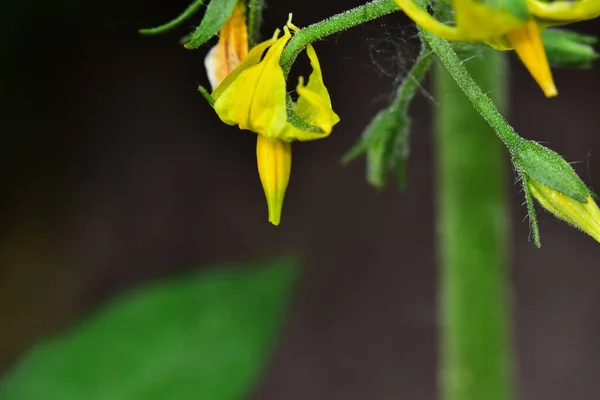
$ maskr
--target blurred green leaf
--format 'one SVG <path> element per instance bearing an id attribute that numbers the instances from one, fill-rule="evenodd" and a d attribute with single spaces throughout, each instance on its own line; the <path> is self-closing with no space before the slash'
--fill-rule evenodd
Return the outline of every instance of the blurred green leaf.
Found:
<path id="1" fill-rule="evenodd" d="M 241 268 L 220 268 L 158 283 L 114 301 L 78 326 L 65 334 L 36 346 L 0 384 L 0 398 L 4 400 L 165 400 L 177 399 L 230 400 L 242 398 L 251 389 L 274 342 L 296 275 L 294 263 L 289 260 L 280 261 Z"/>
<path id="2" fill-rule="evenodd" d="M 234 8 L 238 0 L 211 0 L 207 7 L 205 14 L 200 25 L 194 32 L 188 42 L 183 46 L 188 49 L 194 49 L 200 46 L 216 35 L 221 28 L 232 14 Z"/>

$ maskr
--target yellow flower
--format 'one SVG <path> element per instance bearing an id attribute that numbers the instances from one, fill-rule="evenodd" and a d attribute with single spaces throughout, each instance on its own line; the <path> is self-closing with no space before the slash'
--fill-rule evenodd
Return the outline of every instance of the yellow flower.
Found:
<path id="1" fill-rule="evenodd" d="M 452 0 L 456 24 L 452 26 L 440 22 L 412 0 L 394 0 L 409 17 L 424 29 L 438 36 L 451 41 L 483 42 L 498 50 L 514 50 L 548 98 L 556 96 L 557 92 L 541 37 L 541 31 L 545 28 L 597 17 L 600 13 L 600 0 L 559 1 L 548 3 L 537 0 L 526 0 L 530 17 L 523 19 L 518 18 L 505 8 L 495 9 L 474 0 Z"/>
<path id="2" fill-rule="evenodd" d="M 545 185 L 534 180 L 528 180 L 528 186 L 532 194 L 544 208 L 559 218 L 580 229 L 591 236 L 600 243 L 600 210 L 589 194 L 585 202 L 581 202 L 571 197 L 561 193 Z"/>
<path id="3" fill-rule="evenodd" d="M 323 81 L 320 65 L 313 47 L 309 44 L 306 49 L 313 70 L 306 85 L 301 77 L 296 89 L 298 94 L 298 101 L 288 103 L 285 76 L 280 64 L 280 59 L 285 46 L 292 36 L 290 29 L 297 32 L 298 28 L 288 21 L 280 38 L 278 30 L 272 38 L 253 47 L 237 67 L 229 73 L 211 95 L 214 100 L 214 108 L 220 119 L 227 124 L 236 125 L 241 129 L 250 130 L 258 134 L 257 143 L 257 159 L 259 173 L 267 201 L 269 212 L 269 221 L 275 225 L 279 225 L 284 197 L 291 169 L 291 142 L 296 140 L 305 141 L 327 137 L 339 118 L 332 109 L 329 95 Z M 306 125 L 301 128 L 291 123 L 288 118 L 288 111 L 293 111 L 301 120 L 299 125 Z"/>

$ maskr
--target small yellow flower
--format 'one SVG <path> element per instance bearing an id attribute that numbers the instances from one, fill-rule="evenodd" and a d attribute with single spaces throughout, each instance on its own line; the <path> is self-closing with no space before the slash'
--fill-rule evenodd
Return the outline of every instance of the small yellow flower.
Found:
<path id="1" fill-rule="evenodd" d="M 571 197 L 561 193 L 543 184 L 533 180 L 528 180 L 528 186 L 532 194 L 544 208 L 559 218 L 580 229 L 591 236 L 600 243 L 600 210 L 589 194 L 585 202 L 581 202 Z"/>
<path id="2" fill-rule="evenodd" d="M 438 36 L 451 41 L 483 42 L 498 50 L 514 50 L 548 98 L 556 96 L 557 92 L 541 37 L 541 31 L 545 28 L 597 17 L 600 13 L 600 1 L 594 0 L 558 1 L 549 3 L 537 0 L 526 0 L 530 17 L 525 19 L 518 18 L 504 8 L 495 9 L 474 0 L 452 0 L 456 23 L 454 27 L 440 22 L 412 0 L 394 0 L 409 17 L 424 29 Z"/>
<path id="3" fill-rule="evenodd" d="M 307 141 L 328 137 L 339 118 L 332 109 L 330 97 L 324 84 L 319 62 L 313 47 L 309 44 L 306 50 L 313 69 L 307 84 L 301 78 L 296 89 L 298 94 L 297 102 L 290 102 L 291 109 L 307 125 L 306 129 L 299 128 L 288 120 L 288 106 L 285 76 L 280 64 L 281 55 L 287 43 L 297 29 L 289 20 L 281 38 L 277 30 L 272 38 L 253 47 L 235 69 L 228 74 L 211 95 L 214 100 L 214 108 L 220 119 L 227 124 L 257 133 L 257 159 L 259 173 L 267 201 L 269 212 L 269 221 L 275 225 L 279 225 L 284 197 L 288 182 L 291 168 L 291 141 Z"/>

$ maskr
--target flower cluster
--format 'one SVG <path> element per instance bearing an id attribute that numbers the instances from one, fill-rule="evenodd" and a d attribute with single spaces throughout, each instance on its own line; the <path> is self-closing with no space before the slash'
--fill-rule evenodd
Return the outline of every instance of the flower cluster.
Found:
<path id="1" fill-rule="evenodd" d="M 280 31 L 276 31 L 272 38 L 256 45 L 244 56 L 245 47 L 237 45 L 246 39 L 246 25 L 238 21 L 244 10 L 243 3 L 239 3 L 233 15 L 223 28 L 217 46 L 209 52 L 205 63 L 214 90 L 211 94 L 214 109 L 221 120 L 228 125 L 237 125 L 240 129 L 254 131 L 257 135 L 257 157 L 258 169 L 268 205 L 269 221 L 276 226 L 280 223 L 283 202 L 291 171 L 291 141 L 309 141 L 327 137 L 335 124 L 339 122 L 339 117 L 332 109 L 329 93 L 324 84 L 320 65 L 314 48 L 310 44 L 305 48 L 313 70 L 306 85 L 301 77 L 296 88 L 298 99 L 294 102 L 288 98 L 284 73 L 280 63 L 283 50 L 295 31 L 299 30 L 289 19 L 280 37 Z M 298 124 L 291 118 L 290 114 L 299 118 Z"/>
<path id="2" fill-rule="evenodd" d="M 438 36 L 451 41 L 482 42 L 498 50 L 514 50 L 548 98 L 558 95 L 540 33 L 548 27 L 564 25 L 597 17 L 600 13 L 600 0 L 565 0 L 550 2 L 535 0 L 482 2 L 475 0 L 452 0 L 452 8 L 454 15 L 455 25 L 448 25 L 439 21 L 413 0 L 394 0 L 411 19 L 424 29 Z"/>
<path id="3" fill-rule="evenodd" d="M 259 176 L 267 199 L 269 221 L 276 226 L 280 223 L 282 208 L 291 172 L 291 143 L 295 141 L 309 141 L 327 137 L 340 118 L 333 110 L 316 53 L 311 44 L 307 44 L 306 51 L 313 69 L 307 83 L 301 77 L 296 87 L 297 101 L 292 100 L 286 85 L 286 74 L 281 66 L 282 55 L 288 43 L 300 29 L 291 23 L 291 16 L 282 31 L 277 30 L 271 38 L 249 49 L 245 1 L 238 1 L 227 20 L 220 29 L 219 42 L 206 56 L 205 65 L 213 91 L 210 95 L 203 91 L 219 118 L 225 123 L 258 134 L 256 151 Z M 450 5 L 441 0 L 434 5 L 432 15 L 424 7 L 423 0 L 392 0 L 423 29 L 447 40 L 467 42 L 482 42 L 498 50 L 514 50 L 548 98 L 557 94 L 546 51 L 552 56 L 558 54 L 562 65 L 585 65 L 598 55 L 588 45 L 590 38 L 563 30 L 552 30 L 541 36 L 546 28 L 597 17 L 600 13 L 600 0 L 561 0 L 550 2 L 542 0 L 450 0 Z M 514 134 L 515 148 L 509 148 L 515 166 L 523 182 L 537 245 L 538 243 L 537 226 L 531 198 L 536 198 L 544 208 L 600 241 L 600 210 L 592 198 L 592 194 L 566 162 L 557 154 L 537 143 L 525 140 Z M 436 17 L 453 17 L 454 23 L 450 25 L 439 21 Z"/>

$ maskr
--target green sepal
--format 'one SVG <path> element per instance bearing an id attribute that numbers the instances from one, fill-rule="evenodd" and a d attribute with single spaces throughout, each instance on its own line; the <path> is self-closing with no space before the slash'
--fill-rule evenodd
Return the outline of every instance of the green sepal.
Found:
<path id="1" fill-rule="evenodd" d="M 523 21 L 527 21 L 530 16 L 526 0 L 487 0 L 483 2 L 489 7 L 496 10 L 504 10 L 509 12 L 515 17 Z"/>
<path id="2" fill-rule="evenodd" d="M 185 10 L 177 17 L 170 21 L 157 27 L 140 29 L 139 33 L 147 35 L 151 35 L 160 34 L 165 32 L 176 27 L 181 23 L 196 13 L 204 3 L 204 0 L 196 0 Z"/>
<path id="3" fill-rule="evenodd" d="M 586 203 L 590 192 L 586 186 L 581 180 L 570 165 L 558 154 L 534 141 L 523 140 L 523 142 L 513 150 L 513 161 L 518 171 L 522 174 L 524 178 L 540 182 L 546 186 L 572 198 L 582 203 Z"/>
<path id="4" fill-rule="evenodd" d="M 287 111 L 287 122 L 299 129 L 309 132 L 324 133 L 320 128 L 312 125 L 308 123 L 299 116 L 294 110 L 295 106 L 294 102 L 288 94 L 286 99 Z"/>
<path id="5" fill-rule="evenodd" d="M 210 106 L 214 108 L 214 106 L 215 100 L 208 91 L 204 87 L 200 85 L 198 88 L 198 90 L 204 98 L 209 104 Z"/>
<path id="6" fill-rule="evenodd" d="M 526 21 L 530 18 L 529 10 L 527 4 L 526 0 L 502 0 L 501 3 L 512 15 L 521 20 Z"/>
<path id="7" fill-rule="evenodd" d="M 531 191 L 528 185 L 527 177 L 521 177 L 526 200 L 526 204 L 532 233 L 533 236 L 534 244 L 537 248 L 541 248 L 541 243 L 540 239 L 539 228 L 532 195 Z"/>
<path id="8" fill-rule="evenodd" d="M 235 6 L 238 0 L 212 0 L 208 5 L 200 26 L 195 30 L 190 39 L 184 46 L 186 49 L 194 49 L 200 46 L 216 35 L 232 14 Z"/>
<path id="9" fill-rule="evenodd" d="M 549 62 L 552 67 L 574 68 L 583 69 L 591 68 L 592 64 L 599 56 L 594 47 L 598 39 L 594 36 L 580 34 L 576 32 L 562 29 L 547 29 L 542 34 L 542 38 Z"/>

